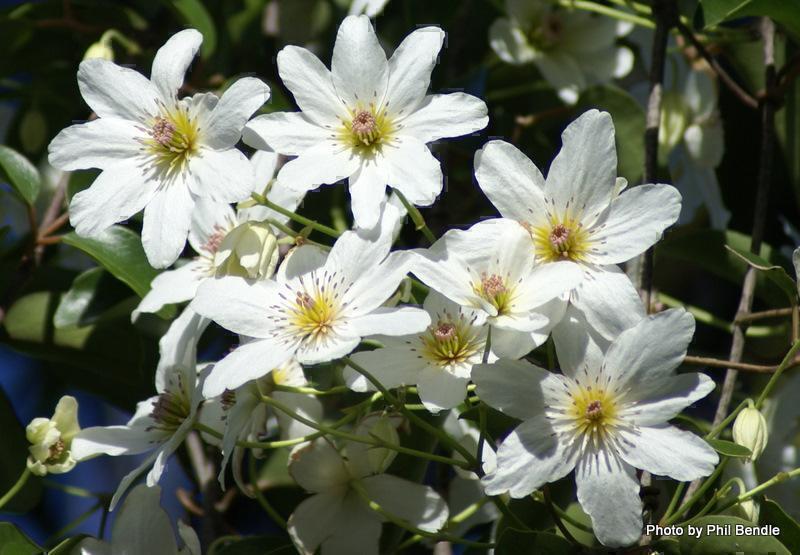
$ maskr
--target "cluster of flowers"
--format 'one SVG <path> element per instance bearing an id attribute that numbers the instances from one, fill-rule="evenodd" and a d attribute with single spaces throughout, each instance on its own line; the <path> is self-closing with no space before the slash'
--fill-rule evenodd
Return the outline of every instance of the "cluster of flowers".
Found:
<path id="1" fill-rule="evenodd" d="M 480 401 L 523 422 L 498 445 L 480 449 L 484 494 L 521 498 L 575 470 L 578 498 L 600 542 L 611 547 L 632 544 L 643 532 L 637 468 L 685 482 L 710 474 L 719 460 L 714 450 L 700 438 L 667 422 L 715 387 L 713 381 L 699 373 L 676 374 L 694 332 L 694 318 L 681 309 L 647 316 L 635 288 L 618 265 L 646 251 L 679 216 L 682 196 L 671 185 L 647 184 L 631 188 L 618 176 L 613 122 L 609 114 L 590 109 L 568 126 L 546 177 L 516 146 L 493 139 L 474 155 L 475 179 L 501 216 L 447 232 L 428 249 L 391 250 L 408 209 L 432 204 L 442 189 L 442 169 L 426 144 L 482 130 L 488 123 L 486 104 L 467 93 L 428 95 L 430 77 L 445 36 L 441 29 L 427 26 L 411 33 L 388 60 L 367 16 L 348 16 L 339 28 L 330 71 L 306 49 L 288 45 L 277 56 L 278 71 L 302 111 L 252 116 L 269 97 L 269 88 L 257 78 L 239 78 L 221 97 L 208 93 L 178 98 L 185 73 L 203 38 L 194 29 L 177 33 L 156 54 L 150 79 L 106 60 L 84 60 L 78 74 L 81 93 L 98 118 L 63 130 L 50 145 L 50 161 L 60 169 L 101 168 L 95 183 L 72 199 L 69 218 L 79 234 L 94 236 L 143 210 L 142 242 L 150 263 L 159 269 L 175 264 L 188 239 L 197 256 L 159 275 L 134 314 L 158 311 L 167 304 L 191 301 L 161 340 L 155 397 L 140 402 L 128 425 L 78 430 L 74 400 L 60 406 L 55 417 L 31 424 L 31 468 L 38 473 L 67 471 L 78 461 L 102 454 L 114 456 L 150 453 L 143 463 L 121 481 L 111 507 L 145 470 L 147 487 L 155 487 L 170 457 L 194 428 L 223 452 L 222 481 L 230 461 L 239 487 L 249 492 L 239 468 L 246 447 L 274 434 L 276 421 L 283 439 L 296 439 L 288 469 L 298 484 L 313 494 L 296 508 L 288 524 L 292 540 L 303 553 L 377 553 L 382 521 L 396 519 L 433 533 L 444 528 L 448 518 L 447 504 L 432 488 L 386 474 L 399 443 L 397 415 L 367 415 L 341 443 L 324 434 L 321 404 L 307 392 L 303 366 L 343 360 L 346 387 L 358 392 L 413 386 L 430 413 L 453 410 L 467 400 L 470 380 Z M 347 178 L 355 227 L 340 234 L 331 248 L 303 240 L 285 253 L 279 246 L 296 240 L 285 223 L 309 190 Z M 215 363 L 197 363 L 197 341 L 211 321 L 240 336 L 239 346 Z M 561 373 L 539 368 L 523 358 L 552 337 Z M 422 306 L 398 305 L 411 273 L 430 290 Z M 249 160 L 236 146 L 240 139 L 259 151 Z M 294 157 L 276 172 L 279 154 Z M 365 339 L 379 348 L 355 352 Z M 516 36 L 507 21 L 499 31 Z"/>

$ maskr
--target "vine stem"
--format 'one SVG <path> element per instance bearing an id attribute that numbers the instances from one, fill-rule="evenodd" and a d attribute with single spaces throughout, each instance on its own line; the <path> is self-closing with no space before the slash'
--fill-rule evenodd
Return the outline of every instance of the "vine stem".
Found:
<path id="1" fill-rule="evenodd" d="M 421 232 L 431 244 L 435 242 L 436 238 L 431 231 L 424 219 L 424 218 L 416 206 L 409 202 L 402 192 L 397 189 L 393 189 L 393 190 L 407 211 L 415 225 L 415 229 Z"/>
<path id="2" fill-rule="evenodd" d="M 490 500 L 486 497 L 484 497 L 467 507 L 456 515 L 450 518 L 444 528 L 447 529 L 453 525 L 462 523 L 471 517 L 486 504 Z M 422 540 L 424 536 L 416 534 L 411 537 L 400 544 L 397 549 L 400 551 Z"/>
<path id="3" fill-rule="evenodd" d="M 24 486 L 27 481 L 31 475 L 30 471 L 26 466 L 22 473 L 18 479 L 15 483 L 0 499 L 0 509 L 2 509 Z"/>
<path id="4" fill-rule="evenodd" d="M 613 18 L 618 20 L 625 21 L 644 27 L 651 29 L 658 26 L 653 21 L 645 17 L 618 10 L 602 4 L 584 0 L 558 0 L 559 5 L 569 8 L 575 8 L 593 12 Z"/>
<path id="5" fill-rule="evenodd" d="M 252 199 L 260 204 L 269 208 L 287 217 L 296 222 L 320 232 L 333 238 L 338 238 L 342 233 L 330 227 L 300 215 L 281 206 L 272 202 L 264 196 L 257 193 L 251 193 Z"/>
<path id="6" fill-rule="evenodd" d="M 269 502 L 264 494 L 258 486 L 258 474 L 256 464 L 256 460 L 252 453 L 250 453 L 248 464 L 251 482 L 250 487 L 258 502 L 270 518 L 284 530 L 287 528 L 287 522 Z"/>

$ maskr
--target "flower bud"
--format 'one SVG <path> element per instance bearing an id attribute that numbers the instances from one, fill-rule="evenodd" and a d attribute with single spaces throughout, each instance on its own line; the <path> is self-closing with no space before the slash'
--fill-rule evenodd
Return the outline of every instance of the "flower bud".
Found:
<path id="1" fill-rule="evenodd" d="M 755 524 L 759 524 L 759 515 L 760 509 L 758 505 L 752 498 L 742 502 L 738 505 L 738 509 L 745 519 Z"/>
<path id="2" fill-rule="evenodd" d="M 70 451 L 72 440 L 80 429 L 77 417 L 78 404 L 75 398 L 70 396 L 63 396 L 58 403 L 51 419 L 41 417 L 33 419 L 26 429 L 26 436 L 31 445 L 29 449 L 30 455 L 27 461 L 27 467 L 34 475 L 43 476 L 49 473 L 58 474 L 68 472 L 75 466 L 76 462 Z"/>
<path id="3" fill-rule="evenodd" d="M 661 115 L 659 127 L 659 135 L 658 139 L 660 150 L 666 155 L 682 140 L 684 132 L 689 124 L 690 116 L 686 103 L 681 94 L 674 91 L 670 91 L 663 94 Z"/>
<path id="4" fill-rule="evenodd" d="M 279 253 L 277 239 L 269 224 L 261 222 L 245 222 L 229 232 L 222 241 L 216 254 L 215 261 L 217 268 L 217 275 L 233 275 L 255 279 L 269 279 L 274 273 L 277 265 Z"/>
<path id="5" fill-rule="evenodd" d="M 738 444 L 748 448 L 752 453 L 750 459 L 755 460 L 761 455 L 768 441 L 768 430 L 766 420 L 760 411 L 753 406 L 752 402 L 749 402 L 749 406 L 739 413 L 733 425 L 732 433 L 734 441 Z"/>
<path id="6" fill-rule="evenodd" d="M 114 60 L 114 52 L 109 39 L 105 41 L 103 37 L 100 40 L 92 44 L 86 51 L 82 60 L 94 59 L 95 58 L 104 59 L 112 61 Z"/>

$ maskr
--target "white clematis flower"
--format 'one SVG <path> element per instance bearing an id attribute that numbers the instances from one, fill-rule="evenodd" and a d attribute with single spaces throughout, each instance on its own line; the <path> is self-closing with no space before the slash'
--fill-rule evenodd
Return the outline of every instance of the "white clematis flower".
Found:
<path id="1" fill-rule="evenodd" d="M 377 225 L 387 186 L 397 189 L 413 204 L 423 206 L 431 205 L 442 189 L 443 179 L 440 165 L 425 144 L 443 138 L 465 135 L 484 128 L 488 121 L 486 105 L 479 99 L 464 93 L 426 95 L 432 70 L 444 38 L 444 32 L 435 26 L 417 29 L 407 37 L 388 61 L 367 16 L 348 16 L 339 27 L 330 72 L 309 50 L 289 45 L 278 54 L 277 62 L 281 78 L 293 94 L 301 112 L 268 114 L 256 117 L 246 126 L 243 137 L 246 143 L 256 148 L 271 148 L 283 154 L 297 156 L 280 170 L 278 182 L 303 192 L 348 178 L 353 215 L 357 227 L 370 229 Z"/>
<path id="2" fill-rule="evenodd" d="M 200 421 L 216 430 L 224 424 L 224 434 L 220 445 L 223 457 L 218 478 L 224 489 L 226 468 L 233 458 L 233 476 L 241 491 L 248 495 L 249 491 L 241 474 L 241 463 L 246 450 L 237 447 L 237 441 L 263 441 L 275 435 L 275 421 L 280 431 L 280 438 L 284 440 L 297 438 L 312 434 L 317 431 L 280 411 L 273 411 L 261 398 L 266 395 L 272 397 L 296 413 L 312 421 L 321 421 L 323 412 L 322 405 L 318 399 L 312 395 L 276 390 L 275 385 L 298 387 L 308 386 L 302 367 L 296 360 L 291 359 L 264 377 L 249 382 L 234 390 L 226 390 L 219 398 L 206 401 L 201 410 Z M 263 451 L 259 449 L 250 449 L 251 455 L 260 457 Z M 218 441 L 209 436 L 207 440 Z"/>
<path id="3" fill-rule="evenodd" d="M 571 123 L 562 134 L 563 146 L 551 165 L 546 180 L 536 166 L 517 148 L 503 141 L 491 141 L 475 154 L 475 174 L 481 188 L 503 217 L 518 221 L 529 230 L 537 263 L 571 265 L 583 269 L 584 278 L 570 296 L 571 305 L 584 314 L 587 323 L 608 340 L 614 339 L 619 333 L 637 323 L 645 312 L 637 292 L 628 278 L 616 265 L 639 255 L 659 240 L 665 229 L 676 221 L 680 212 L 681 196 L 674 187 L 662 184 L 644 184 L 623 192 L 628 182 L 616 177 L 617 163 L 613 123 L 608 113 L 590 110 Z"/>
<path id="4" fill-rule="evenodd" d="M 161 488 L 157 486 L 151 488 L 141 485 L 132 490 L 121 507 L 114 521 L 110 542 L 89 538 L 82 540 L 75 550 L 77 555 L 157 554 L 164 555 L 201 555 L 201 545 L 194 529 L 178 520 L 178 534 L 185 545 L 179 549 L 169 516 L 160 505 Z"/>
<path id="5" fill-rule="evenodd" d="M 64 130 L 49 144 L 50 164 L 64 170 L 98 168 L 103 170 L 90 188 L 75 195 L 70 203 L 70 221 L 80 235 L 96 236 L 113 224 L 127 219 L 144 208 L 142 242 L 149 261 L 154 267 L 163 268 L 175 261 L 184 247 L 191 223 L 191 218 L 197 199 L 206 198 L 222 202 L 236 202 L 247 198 L 253 189 L 254 170 L 245 156 L 235 148 L 247 120 L 269 98 L 269 87 L 257 78 L 244 78 L 237 81 L 219 98 L 209 92 L 182 99 L 177 96 L 186 72 L 202 41 L 202 34 L 190 28 L 174 35 L 156 54 L 149 80 L 139 73 L 104 59 L 83 60 L 77 73 L 81 94 L 99 118 Z"/>
<path id="6" fill-rule="evenodd" d="M 486 325 L 486 314 L 482 311 L 462 307 L 436 292 L 431 290 L 422 307 L 430 316 L 431 324 L 423 333 L 397 337 L 378 337 L 385 347 L 372 351 L 354 353 L 351 358 L 358 364 L 365 368 L 388 389 L 402 385 L 417 385 L 420 400 L 430 412 L 437 413 L 442 410 L 452 408 L 464 401 L 473 365 L 481 362 L 484 354 L 488 329 Z M 374 386 L 362 375 L 347 366 L 344 370 L 344 377 L 348 386 L 355 391 L 374 391 Z M 497 358 L 490 348 L 489 363 Z"/>
<path id="7" fill-rule="evenodd" d="M 377 449 L 391 455 L 376 466 L 371 453 L 377 451 L 364 443 L 346 442 L 344 455 L 325 439 L 316 441 L 292 452 L 289 465 L 289 472 L 298 484 L 313 495 L 299 504 L 288 521 L 288 531 L 299 552 L 305 555 L 313 555 L 321 545 L 322 555 L 378 555 L 381 527 L 384 517 L 370 508 L 363 496 L 381 506 L 385 511 L 425 531 L 436 532 L 446 523 L 448 516 L 447 505 L 432 488 L 383 473 L 396 451 Z M 375 418 L 368 418 L 355 430 L 358 435 L 368 436 L 376 424 Z"/>
<path id="8" fill-rule="evenodd" d="M 630 32 L 632 25 L 611 18 L 598 16 L 581 10 L 564 8 L 549 0 L 505 0 L 507 16 L 494 21 L 489 31 L 489 41 L 492 48 L 503 61 L 513 64 L 534 63 L 547 81 L 556 89 L 560 98 L 566 103 L 573 104 L 577 101 L 580 92 L 590 86 L 607 82 L 627 75 L 633 67 L 633 53 L 626 47 L 617 45 L 616 41 Z"/>
<path id="9" fill-rule="evenodd" d="M 390 253 L 394 230 L 400 223 L 404 211 L 393 200 L 385 205 L 379 231 L 347 231 L 339 237 L 328 254 L 312 245 L 301 246 L 286 257 L 274 280 L 249 281 L 236 277 L 225 277 L 203 282 L 191 307 L 232 332 L 255 339 L 239 347 L 215 365 L 205 384 L 204 395 L 210 398 L 264 375 L 293 357 L 301 364 L 316 364 L 333 360 L 349 354 L 367 334 L 404 335 L 423 331 L 431 323 L 428 314 L 417 307 L 381 307 L 394 292 L 407 272 L 410 257 L 404 252 Z"/>
<path id="10" fill-rule="evenodd" d="M 205 371 L 198 374 L 196 362 L 196 343 L 200 334 L 197 329 L 208 324 L 191 310 L 186 310 L 176 321 L 171 328 L 182 330 L 182 334 L 168 334 L 160 344 L 162 356 L 157 369 L 155 383 L 158 395 L 138 403 L 135 413 L 126 425 L 87 428 L 80 431 L 72 441 L 72 455 L 79 461 L 102 454 L 111 456 L 132 455 L 151 452 L 145 461 L 122 479 L 111 501 L 110 510 L 114 508 L 129 486 L 149 467 L 146 483 L 150 487 L 157 484 L 166 466 L 168 458 L 176 451 L 192 428 L 195 421 L 198 408 L 203 399 L 201 392 Z"/>
<path id="11" fill-rule="evenodd" d="M 508 491 L 513 498 L 525 497 L 544 484 L 560 479 L 574 469 L 579 503 L 592 520 L 592 527 L 600 542 L 611 547 L 629 545 L 640 537 L 642 530 L 642 508 L 635 468 L 682 481 L 690 481 L 710 474 L 719 460 L 716 452 L 698 436 L 667 424 L 682 410 L 714 390 L 714 381 L 700 373 L 675 374 L 675 370 L 685 356 L 694 331 L 694 318 L 682 309 L 675 309 L 645 318 L 614 340 L 602 358 L 590 354 L 587 358 L 562 365 L 563 375 L 554 374 L 523 361 L 500 360 L 493 365 L 478 365 L 472 371 L 478 394 L 487 404 L 523 421 L 502 443 L 497 454 L 497 469 L 483 479 L 487 494 L 495 495 Z"/>
<path id="12" fill-rule="evenodd" d="M 31 444 L 27 461 L 27 467 L 34 475 L 43 476 L 49 473 L 54 474 L 60 474 L 68 472 L 76 466 L 76 460 L 71 450 L 71 444 L 74 437 L 80 430 L 78 419 L 78 402 L 73 396 L 63 396 L 57 404 L 52 418 L 36 417 L 26 426 L 26 438 Z"/>
<path id="13" fill-rule="evenodd" d="M 411 270 L 426 284 L 460 306 L 478 311 L 484 315 L 486 324 L 492 327 L 491 349 L 497 356 L 519 358 L 543 342 L 551 330 L 560 320 L 567 306 L 565 295 L 581 281 L 582 273 L 578 267 L 567 262 L 558 262 L 551 264 L 536 264 L 529 233 L 515 221 L 500 218 L 481 222 L 466 230 L 450 230 L 427 250 L 416 250 Z"/>
<path id="14" fill-rule="evenodd" d="M 162 272 L 152 281 L 150 290 L 131 315 L 134 320 L 143 312 L 157 312 L 166 305 L 190 301 L 195 297 L 199 285 L 204 281 L 219 275 L 236 275 L 261 279 L 271 276 L 272 272 L 261 272 L 264 249 L 270 246 L 277 231 L 267 227 L 267 223 L 259 224 L 269 218 L 284 225 L 289 218 L 261 205 L 249 206 L 245 204 L 235 210 L 228 204 L 202 199 L 197 203 L 188 237 L 190 245 L 199 254 L 194 259 L 173 270 Z M 272 180 L 277 159 L 277 154 L 259 150 L 251 160 L 256 169 L 258 192 L 266 190 L 266 198 L 284 208 L 294 211 L 304 196 L 281 186 Z M 234 253 L 236 248 L 248 247 L 252 253 L 254 273 L 242 266 L 245 256 Z M 273 248 L 270 257 L 277 258 L 277 250 Z M 252 237 L 254 241 L 242 241 L 241 235 L 246 235 L 245 239 Z M 254 225 L 260 226 L 260 230 L 249 229 Z"/>

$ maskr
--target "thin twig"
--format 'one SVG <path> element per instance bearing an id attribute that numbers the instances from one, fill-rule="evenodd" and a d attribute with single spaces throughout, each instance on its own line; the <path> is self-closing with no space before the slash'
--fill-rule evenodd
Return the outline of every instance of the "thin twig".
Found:
<path id="1" fill-rule="evenodd" d="M 739 362 L 741 361 L 726 360 L 706 357 L 692 356 L 686 356 L 684 362 L 691 365 L 712 367 L 716 368 L 735 369 L 741 371 L 770 374 L 775 372 L 778 367 L 777 365 L 761 365 Z M 800 358 L 791 362 L 790 366 L 795 366 L 800 364 Z"/>
<path id="2" fill-rule="evenodd" d="M 773 94 L 776 78 L 774 48 L 775 25 L 768 17 L 761 18 L 761 31 L 763 43 L 763 54 L 765 65 L 765 81 L 767 94 L 758 99 L 762 118 L 760 160 L 750 251 L 756 254 L 760 252 L 760 248 L 763 240 L 772 174 L 772 167 L 774 151 L 775 125 L 775 107 Z M 725 419 L 734 392 L 738 371 L 730 366 L 726 373 L 712 427 L 716 426 Z M 745 315 L 751 312 L 756 281 L 756 270 L 751 267 L 746 271 L 736 316 Z M 734 363 L 740 362 L 744 351 L 746 325 L 734 322 L 733 337 L 729 358 Z M 684 498 L 684 505 L 694 497 L 700 486 L 700 480 L 690 483 Z"/>
<path id="3" fill-rule="evenodd" d="M 753 109 L 758 109 L 758 101 L 746 91 L 734 80 L 705 47 L 688 26 L 679 21 L 676 26 L 681 33 L 692 45 L 705 60 L 714 71 L 719 78 L 740 101 L 747 106 Z"/>
<path id="4" fill-rule="evenodd" d="M 788 316 L 792 314 L 792 310 L 791 306 L 786 308 L 780 308 L 748 313 L 737 316 L 734 323 L 742 324 L 764 319 Z"/>

